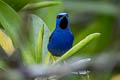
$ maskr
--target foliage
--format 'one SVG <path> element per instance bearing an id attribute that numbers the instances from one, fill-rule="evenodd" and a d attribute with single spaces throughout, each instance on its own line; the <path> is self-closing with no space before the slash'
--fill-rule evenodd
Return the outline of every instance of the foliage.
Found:
<path id="1" fill-rule="evenodd" d="M 75 37 L 74 46 L 61 57 L 56 59 L 56 63 L 55 61 L 54 66 L 55 64 L 70 58 L 73 56 L 81 56 L 81 55 L 85 56 L 85 55 L 89 56 L 95 54 L 100 54 L 101 52 L 108 51 L 112 51 L 111 48 L 114 49 L 112 44 L 116 44 L 115 43 L 117 40 L 119 44 L 119 33 L 117 33 L 120 25 L 118 22 L 117 29 L 115 25 L 114 27 L 114 22 L 118 20 L 116 20 L 117 15 L 119 12 L 119 7 L 113 4 L 103 0 L 104 1 L 92 1 L 94 0 L 88 1 L 78 1 L 74 2 L 65 0 L 67 1 L 64 2 L 60 1 L 49 1 L 33 0 L 0 0 L 0 26 L 3 27 L 3 30 L 0 30 L 0 45 L 5 51 L 9 56 L 15 51 L 18 49 L 20 49 L 22 57 L 23 63 L 29 66 L 30 66 L 34 64 L 45 64 L 50 65 L 52 61 L 51 55 L 49 51 L 48 53 L 47 46 L 48 42 L 50 34 L 51 34 L 55 27 L 55 23 L 56 15 L 59 12 L 63 11 L 67 11 L 69 14 L 71 22 L 71 30 L 74 34 Z M 96 80 L 105 79 L 106 77 L 110 78 L 110 76 L 106 74 L 105 76 L 103 73 L 102 77 L 101 77 Z M 4 64 L 4 60 L 1 60 L 0 67 L 3 68 Z M 94 79 L 94 74 L 90 76 Z M 70 78 L 74 80 L 74 77 Z M 115 33 L 114 31 L 116 31 L 116 35 Z M 98 38 L 99 36 L 99 39 L 95 39 Z M 86 53 L 84 54 L 81 53 Z"/>

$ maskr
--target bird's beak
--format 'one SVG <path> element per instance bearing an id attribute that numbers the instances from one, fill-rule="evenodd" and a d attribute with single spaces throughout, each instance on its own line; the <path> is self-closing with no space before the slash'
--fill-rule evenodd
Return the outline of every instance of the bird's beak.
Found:
<path id="1" fill-rule="evenodd" d="M 66 16 L 63 16 L 64 19 Z"/>
<path id="2" fill-rule="evenodd" d="M 64 19 L 65 17 L 67 20 L 67 17 L 65 16 L 61 17 Z"/>

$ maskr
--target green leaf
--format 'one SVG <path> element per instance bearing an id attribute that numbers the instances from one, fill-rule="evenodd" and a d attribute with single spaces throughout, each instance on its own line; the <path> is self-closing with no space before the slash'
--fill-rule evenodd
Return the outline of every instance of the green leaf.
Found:
<path id="1" fill-rule="evenodd" d="M 32 0 L 1 0 L 7 3 L 9 5 L 14 9 L 17 11 L 18 11 L 23 7 L 29 2 Z"/>
<path id="2" fill-rule="evenodd" d="M 6 71 L 7 70 L 7 66 L 4 61 L 5 60 L 0 59 L 0 69 Z"/>
<path id="3" fill-rule="evenodd" d="M 71 56 L 84 47 L 94 39 L 95 39 L 100 36 L 100 33 L 94 33 L 87 36 L 87 37 L 82 40 L 68 51 L 62 56 L 58 59 L 56 60 L 55 64 L 66 59 Z"/>
<path id="4" fill-rule="evenodd" d="M 20 40 L 18 35 L 20 30 L 20 26 L 22 22 L 20 21 L 22 21 L 19 15 L 8 5 L 2 1 L 0 1 L 0 22 L 4 28 L 7 32 L 9 36 L 10 36 L 14 43 L 16 43 Z"/>
<path id="5" fill-rule="evenodd" d="M 35 10 L 41 8 L 52 6 L 61 4 L 63 2 L 57 1 L 43 1 L 45 2 L 32 3 L 25 6 L 22 10 Z"/>
<path id="6" fill-rule="evenodd" d="M 44 60 L 44 64 L 49 64 L 50 62 L 51 53 L 49 51 L 46 55 L 46 56 Z"/>
<path id="7" fill-rule="evenodd" d="M 31 35 L 33 47 L 35 50 L 36 51 L 38 43 L 37 43 L 40 30 L 41 30 L 41 28 L 43 25 L 44 23 L 44 32 L 43 30 L 44 33 L 42 43 L 42 60 L 43 62 L 44 58 L 48 52 L 47 48 L 48 40 L 49 42 L 50 31 L 47 26 L 41 18 L 35 15 L 31 15 L 32 17 L 32 21 L 31 28 L 32 26 L 31 31 L 32 29 L 31 34 Z"/>
<path id="8" fill-rule="evenodd" d="M 44 25 L 43 25 L 40 30 L 37 42 L 36 55 L 36 60 L 39 64 L 39 61 L 41 64 L 42 60 L 42 41 L 43 43 L 42 39 L 43 41 L 44 29 Z"/>
<path id="9" fill-rule="evenodd" d="M 35 58 L 34 60 L 33 55 L 29 54 L 31 53 L 31 50 L 24 48 L 26 49 L 22 49 L 22 57 L 25 63 L 29 65 L 34 64 L 35 64 Z"/>

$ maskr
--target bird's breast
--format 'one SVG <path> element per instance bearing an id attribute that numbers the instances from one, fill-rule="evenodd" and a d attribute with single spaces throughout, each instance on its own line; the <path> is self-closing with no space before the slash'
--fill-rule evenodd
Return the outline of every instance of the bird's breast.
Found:
<path id="1" fill-rule="evenodd" d="M 62 33 L 57 32 L 55 33 L 54 33 L 52 38 L 53 38 L 51 42 L 54 46 L 61 48 L 66 48 L 71 47 L 73 42 L 70 40 L 72 40 L 72 36 L 70 32 L 60 32 Z"/>
<path id="2" fill-rule="evenodd" d="M 63 54 L 72 47 L 73 41 L 73 34 L 72 36 L 71 32 L 54 32 L 51 37 L 51 39 L 48 45 L 48 48 L 51 53 L 56 56 L 59 55 L 57 56 L 61 56 Z"/>

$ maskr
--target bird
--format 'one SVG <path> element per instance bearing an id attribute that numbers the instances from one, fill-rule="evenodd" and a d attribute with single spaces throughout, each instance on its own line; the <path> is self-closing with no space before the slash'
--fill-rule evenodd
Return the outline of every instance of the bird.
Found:
<path id="1" fill-rule="evenodd" d="M 58 13 L 56 19 L 56 26 L 55 30 L 54 30 L 49 38 L 48 47 L 47 45 L 48 49 L 48 50 L 53 56 L 60 57 L 66 52 L 70 49 L 72 48 L 73 43 L 74 39 L 74 35 L 72 33 L 70 29 L 70 25 L 69 20 L 68 13 L 62 12 L 64 13 Z"/>

